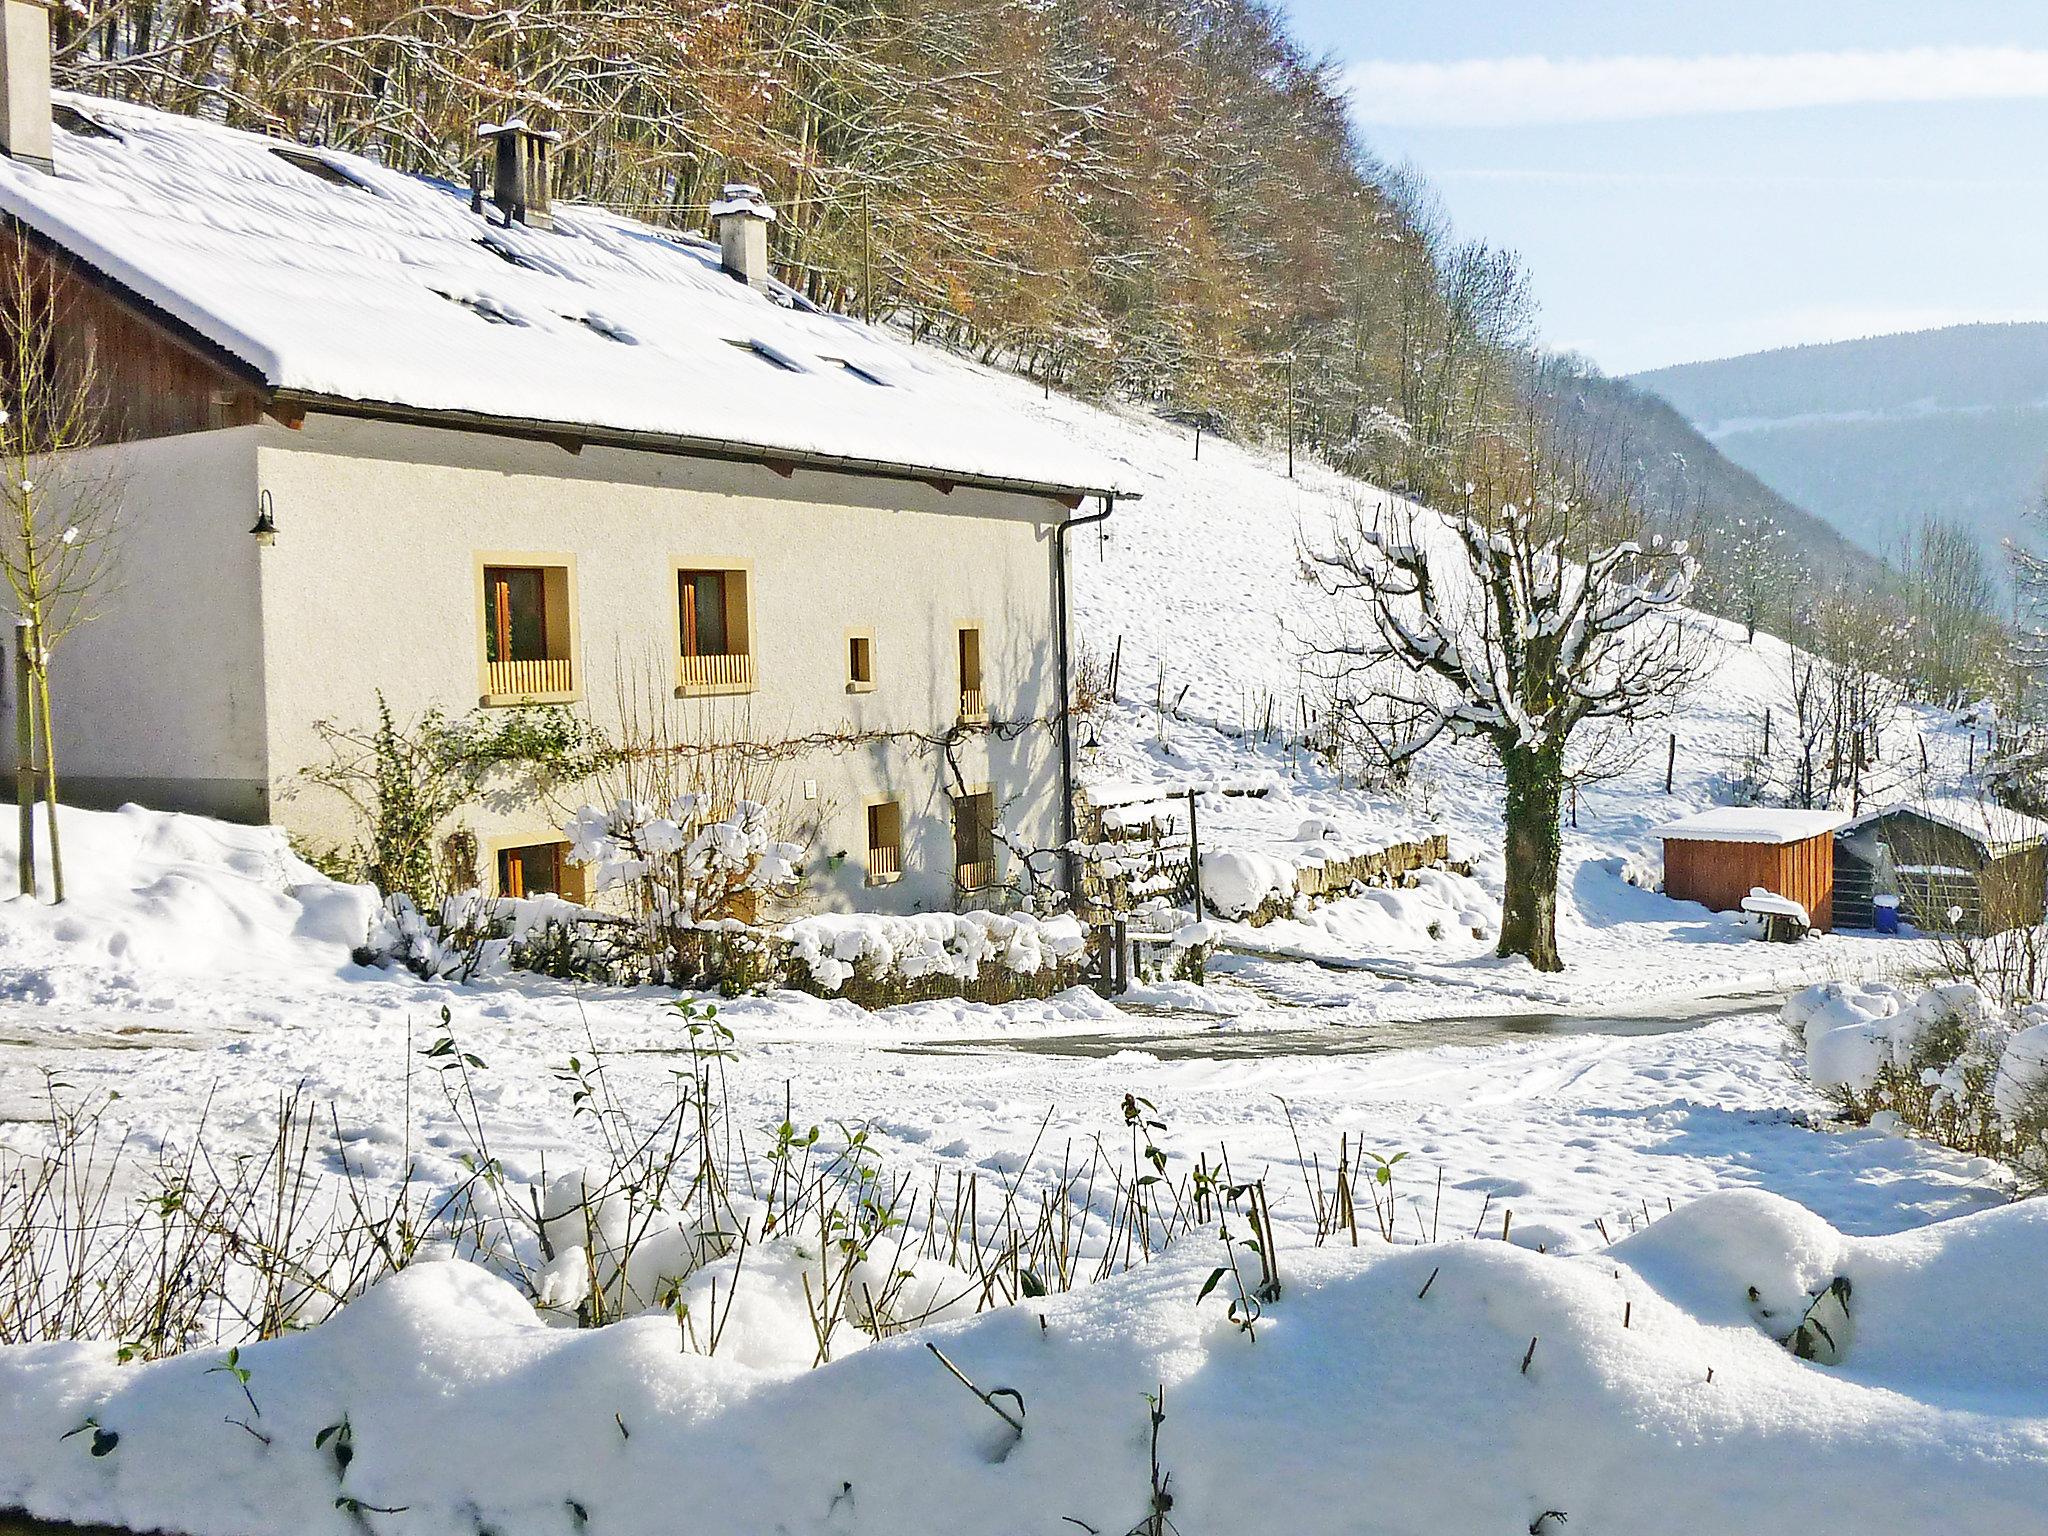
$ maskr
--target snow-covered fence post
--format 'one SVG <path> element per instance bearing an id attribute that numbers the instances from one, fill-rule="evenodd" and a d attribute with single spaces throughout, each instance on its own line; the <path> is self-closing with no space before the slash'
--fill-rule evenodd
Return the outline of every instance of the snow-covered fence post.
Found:
<path id="1" fill-rule="evenodd" d="M 1192 786 L 1187 792 L 1188 811 L 1189 861 L 1195 913 L 1198 921 L 1205 918 L 1196 806 L 1197 792 Z"/>
<path id="2" fill-rule="evenodd" d="M 1676 738 L 1675 730 L 1669 734 L 1669 741 L 1667 755 L 1667 769 L 1665 779 L 1665 791 L 1667 795 L 1673 793 L 1675 766 Z"/>

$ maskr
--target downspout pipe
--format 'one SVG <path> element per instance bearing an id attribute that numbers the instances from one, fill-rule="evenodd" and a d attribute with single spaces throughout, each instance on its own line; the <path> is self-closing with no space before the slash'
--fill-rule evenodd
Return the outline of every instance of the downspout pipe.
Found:
<path id="1" fill-rule="evenodd" d="M 1067 570 L 1067 536 L 1075 529 L 1104 523 L 1114 514 L 1119 496 L 1116 492 L 1101 493 L 1102 510 L 1084 517 L 1072 518 L 1057 525 L 1054 531 L 1055 620 L 1058 677 L 1061 768 L 1061 845 L 1066 887 L 1071 902 L 1079 895 L 1078 860 L 1072 846 L 1076 840 L 1074 747 L 1071 717 L 1072 701 L 1069 640 L 1069 600 Z"/>

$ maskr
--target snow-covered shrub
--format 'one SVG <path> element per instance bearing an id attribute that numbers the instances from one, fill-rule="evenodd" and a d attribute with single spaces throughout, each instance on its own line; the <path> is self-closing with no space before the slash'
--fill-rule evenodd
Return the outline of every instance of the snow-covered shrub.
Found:
<path id="1" fill-rule="evenodd" d="M 1288 908 L 1296 892 L 1298 879 L 1296 866 L 1291 860 L 1260 851 L 1219 849 L 1203 851 L 1200 874 L 1202 893 L 1210 909 L 1223 917 L 1234 920 L 1248 918 L 1268 907 Z"/>
<path id="2" fill-rule="evenodd" d="M 1864 1122 L 1889 1114 L 1901 1125 L 1963 1151 L 2027 1163 L 2048 1124 L 2048 1113 L 2030 1130 L 2020 1106 L 2048 1108 L 2048 1094 L 2038 1107 L 2033 1101 L 2032 1045 L 2023 1048 L 2009 1079 L 2004 1062 L 2020 1032 L 1993 1001 L 1971 983 L 1950 983 L 1925 989 L 1917 997 L 1888 983 L 1832 983 L 1809 988 L 1788 998 L 1781 1015 L 1792 1032 L 1791 1055 L 1846 1117 Z"/>
<path id="3" fill-rule="evenodd" d="M 1993 1087 L 1994 1107 L 2008 1139 L 2008 1155 L 2032 1185 L 2048 1187 L 2048 1010 L 2036 1005 L 2023 1015 L 2023 1026 L 2007 1038 Z"/>
<path id="4" fill-rule="evenodd" d="M 790 985 L 825 995 L 841 995 L 871 1007 L 938 996 L 967 996 L 986 1001 L 1005 1001 L 1020 996 L 1042 996 L 1079 982 L 1086 939 L 1081 923 L 1070 915 L 1042 918 L 1026 913 L 969 913 L 879 914 L 823 914 L 796 919 L 780 931 L 789 953 Z"/>
<path id="5" fill-rule="evenodd" d="M 802 847 L 779 837 L 768 805 L 743 798 L 721 814 L 704 792 L 684 792 L 661 804 L 623 798 L 608 809 L 585 805 L 565 826 L 570 862 L 590 869 L 592 894 L 603 905 L 606 895 L 628 920 L 647 979 L 679 984 L 710 982 L 733 994 L 767 979 L 775 969 L 764 951 L 765 937 L 749 935 L 763 899 L 787 898 L 799 887 Z"/>
<path id="6" fill-rule="evenodd" d="M 508 968 L 541 969 L 522 963 L 521 948 L 546 931 L 566 932 L 585 910 L 559 897 L 493 898 L 472 890 L 443 897 L 424 913 L 408 894 L 398 891 L 386 897 L 372 919 L 366 939 L 352 954 L 357 964 L 380 967 L 402 966 L 424 979 L 466 981 Z"/>

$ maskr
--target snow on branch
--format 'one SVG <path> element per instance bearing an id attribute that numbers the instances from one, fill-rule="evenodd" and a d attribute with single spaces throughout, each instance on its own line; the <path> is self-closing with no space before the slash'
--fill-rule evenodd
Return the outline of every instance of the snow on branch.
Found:
<path id="1" fill-rule="evenodd" d="M 1683 606 L 1696 576 L 1696 563 L 1684 544 L 1622 538 L 1574 552 L 1582 529 L 1569 501 L 1552 502 L 1535 513 L 1513 502 L 1487 514 L 1472 507 L 1456 510 L 1362 509 L 1302 555 L 1304 574 L 1337 602 L 1346 620 L 1318 646 L 1315 661 L 1331 678 L 1405 677 L 1409 683 L 1405 740 L 1393 745 L 1394 755 L 1411 755 L 1447 731 L 1456 736 L 1484 735 L 1503 747 L 1558 751 L 1573 728 L 1586 719 L 1638 719 L 1682 685 L 1694 665 Z"/>

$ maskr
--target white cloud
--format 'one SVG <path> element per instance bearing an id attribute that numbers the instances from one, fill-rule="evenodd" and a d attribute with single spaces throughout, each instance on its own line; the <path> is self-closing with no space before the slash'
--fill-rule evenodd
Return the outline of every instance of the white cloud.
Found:
<path id="1" fill-rule="evenodd" d="M 1832 105 L 2030 98 L 2048 98 L 2048 49 L 2005 47 L 1931 47 L 1894 50 L 1682 57 L 1643 55 L 1572 59 L 1529 56 L 1436 63 L 1368 61 L 1348 70 L 1355 117 L 1362 123 L 1419 126 L 1496 126 L 1621 120 Z"/>

